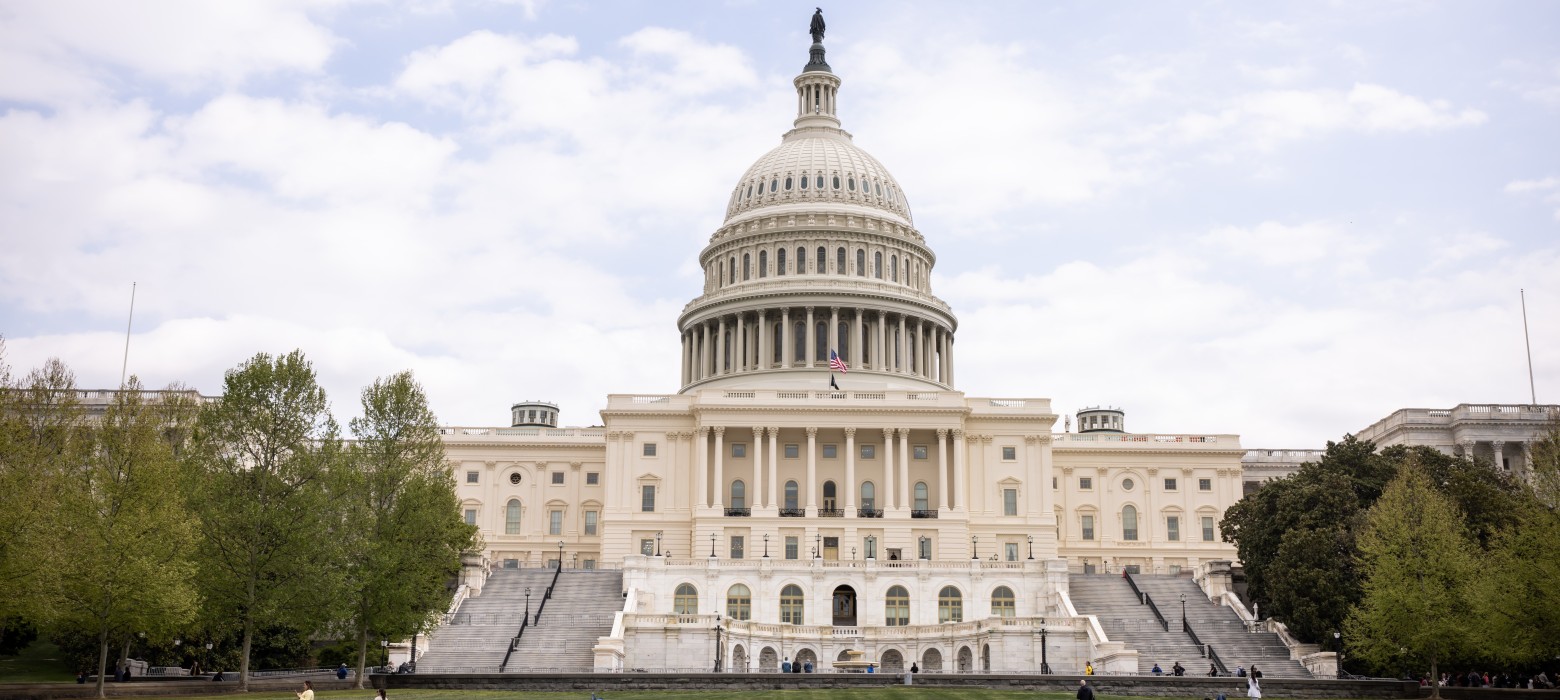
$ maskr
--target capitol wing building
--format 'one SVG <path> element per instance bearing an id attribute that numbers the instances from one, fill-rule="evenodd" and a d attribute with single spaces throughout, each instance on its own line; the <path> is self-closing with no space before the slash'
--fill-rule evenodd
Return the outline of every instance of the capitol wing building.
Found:
<path id="1" fill-rule="evenodd" d="M 1223 511 L 1241 496 L 1241 448 L 1237 436 L 1127 433 L 1121 410 L 1080 411 L 1076 432 L 1061 430 L 1048 398 L 965 396 L 956 384 L 958 318 L 930 287 L 935 257 L 929 237 L 915 227 L 905 187 L 841 127 L 841 80 L 827 64 L 820 39 L 795 83 L 795 120 L 777 147 L 758 158 L 729 193 L 725 220 L 699 255 L 705 285 L 676 320 L 682 347 L 676 394 L 610 396 L 599 428 L 557 428 L 557 406 L 540 402 L 514 405 L 509 428 L 453 427 L 443 430 L 467 521 L 479 526 L 487 548 L 460 595 L 471 610 L 508 575 L 622 571 L 585 656 L 597 671 L 715 667 L 727 671 L 774 670 L 788 660 L 844 671 L 856 660 L 896 668 L 918 663 L 927 670 L 1078 672 L 1088 660 L 1104 671 L 1137 672 L 1137 652 L 1108 636 L 1069 599 L 1069 580 L 1091 573 L 1184 574 L 1217 600 L 1235 551 L 1217 532 Z M 524 637 L 546 630 L 551 607 Z M 527 614 L 541 601 L 525 597 Z"/>

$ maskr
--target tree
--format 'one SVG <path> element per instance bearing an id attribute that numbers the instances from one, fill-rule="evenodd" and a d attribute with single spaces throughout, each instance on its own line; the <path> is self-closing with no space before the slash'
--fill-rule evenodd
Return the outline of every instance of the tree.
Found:
<path id="1" fill-rule="evenodd" d="M 1532 499 L 1521 511 L 1517 522 L 1505 528 L 1494 538 L 1485 572 L 1476 580 L 1481 619 L 1485 620 L 1485 648 L 1499 651 L 1508 663 L 1529 664 L 1560 657 L 1560 557 L 1555 556 L 1555 543 L 1560 541 L 1560 439 L 1560 422 L 1552 423 L 1544 437 L 1532 445 L 1533 469 L 1528 487 Z"/>
<path id="2" fill-rule="evenodd" d="M 167 401 L 149 400 L 133 376 L 90 432 L 90 446 L 80 467 L 70 472 L 62 489 L 54 522 L 58 549 L 66 555 L 52 558 L 58 582 L 49 589 L 56 598 L 54 626 L 79 631 L 96 637 L 97 695 L 103 697 L 110 641 L 139 631 L 158 638 L 192 617 L 196 602 L 192 582 L 194 567 L 187 555 L 194 530 L 179 490 L 179 468 L 164 428 L 187 418 L 176 393 L 165 394 Z"/>
<path id="3" fill-rule="evenodd" d="M 1439 678 L 1438 663 L 1467 651 L 1477 630 L 1472 582 L 1478 571 L 1475 548 L 1459 508 L 1435 488 L 1435 484 L 1416 460 L 1409 460 L 1370 510 L 1359 538 L 1359 566 L 1364 577 L 1362 602 L 1349 616 L 1346 626 L 1352 652 L 1380 668 L 1412 659 L 1427 660 L 1431 679 Z M 1433 698 L 1439 698 L 1439 684 L 1431 683 Z"/>
<path id="4" fill-rule="evenodd" d="M 336 549 L 344 525 L 329 499 L 325 481 L 334 461 L 340 458 L 339 429 L 329 413 L 327 400 L 311 366 L 299 350 L 277 357 L 262 353 L 226 373 L 222 398 L 204 407 L 195 425 L 193 448 L 185 458 L 189 504 L 199 521 L 198 582 L 210 624 L 236 627 L 240 635 L 239 687 L 247 691 L 254 636 L 263 628 L 278 626 L 318 630 L 332 608 L 339 589 L 340 568 Z"/>
<path id="5" fill-rule="evenodd" d="M 356 441 L 350 448 L 349 468 L 338 473 L 337 488 L 350 509 L 347 530 L 358 537 L 347 550 L 348 585 L 345 626 L 356 643 L 357 687 L 363 688 L 369 644 L 374 637 L 407 636 L 419 630 L 430 615 L 447 607 L 450 596 L 446 583 L 459 572 L 461 556 L 475 545 L 475 529 L 461 518 L 455 487 L 434 416 L 421 387 L 408 371 L 375 381 L 362 392 L 363 415 L 349 423 Z"/>

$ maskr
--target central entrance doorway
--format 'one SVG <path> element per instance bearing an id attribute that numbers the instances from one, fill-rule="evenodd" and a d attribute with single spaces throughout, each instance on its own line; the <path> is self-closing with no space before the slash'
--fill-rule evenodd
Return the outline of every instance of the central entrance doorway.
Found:
<path id="1" fill-rule="evenodd" d="M 834 590 L 832 598 L 832 610 L 833 626 L 853 627 L 857 625 L 857 600 L 856 593 L 853 588 L 847 585 L 841 585 Z"/>

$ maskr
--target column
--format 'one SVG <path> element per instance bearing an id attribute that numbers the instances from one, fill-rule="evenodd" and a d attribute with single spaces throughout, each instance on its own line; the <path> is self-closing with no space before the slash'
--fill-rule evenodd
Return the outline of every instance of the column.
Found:
<path id="1" fill-rule="evenodd" d="M 680 357 L 681 365 L 681 385 L 686 386 L 689 382 L 689 357 L 690 345 L 688 332 L 684 331 L 681 335 L 681 353 Z"/>
<path id="2" fill-rule="evenodd" d="M 726 351 L 726 321 L 723 315 L 719 320 L 718 332 L 716 340 L 715 375 L 720 376 L 726 374 L 728 370 L 725 365 Z"/>
<path id="3" fill-rule="evenodd" d="M 791 367 L 791 356 L 794 345 L 794 338 L 792 338 L 794 331 L 789 321 L 789 308 L 782 309 L 782 330 L 781 337 L 777 339 L 782 344 L 781 349 L 781 367 L 787 369 Z"/>
<path id="4" fill-rule="evenodd" d="M 1463 457 L 1472 462 L 1474 458 L 1474 448 L 1477 442 L 1473 440 L 1465 440 L 1461 442 Z"/>
<path id="5" fill-rule="evenodd" d="M 899 443 L 898 457 L 899 479 L 899 502 L 901 507 L 907 508 L 914 507 L 910 495 L 909 452 L 908 440 L 910 429 L 898 429 Z"/>
<path id="6" fill-rule="evenodd" d="M 893 507 L 896 492 L 894 487 L 895 481 L 895 465 L 893 459 L 893 441 L 895 434 L 895 429 L 883 429 L 884 440 L 882 460 L 884 476 L 884 487 L 882 495 L 883 504 L 882 509 L 885 513 Z"/>
<path id="7" fill-rule="evenodd" d="M 940 381 L 945 384 L 949 384 L 949 363 L 948 349 L 950 338 L 948 330 L 940 330 L 939 337 L 939 359 Z"/>
<path id="8" fill-rule="evenodd" d="M 846 517 L 855 517 L 856 509 L 856 486 L 855 463 L 856 453 L 854 439 L 856 428 L 848 427 L 844 429 L 846 440 L 845 447 L 846 451 L 845 500 Z"/>
<path id="9" fill-rule="evenodd" d="M 855 315 L 855 321 L 853 325 L 853 330 L 852 367 L 859 368 L 863 366 L 865 356 L 863 347 L 864 337 L 864 332 L 865 310 L 857 307 Z"/>
<path id="10" fill-rule="evenodd" d="M 877 314 L 877 322 L 876 327 L 877 341 L 874 347 L 874 359 L 873 366 L 876 371 L 885 371 L 885 358 L 887 357 L 886 338 L 886 330 L 887 320 L 885 312 L 879 311 Z"/>
<path id="11" fill-rule="evenodd" d="M 904 314 L 899 314 L 898 335 L 895 342 L 895 352 L 898 362 L 896 370 L 901 373 L 907 373 L 909 366 L 908 347 L 906 333 L 906 319 Z"/>
<path id="12" fill-rule="evenodd" d="M 954 506 L 956 510 L 967 511 L 969 506 L 967 495 L 969 487 L 969 482 L 967 477 L 965 460 L 966 452 L 964 431 L 960 429 L 953 429 L 954 443 L 954 486 L 955 492 Z"/>
<path id="13" fill-rule="evenodd" d="M 817 452 L 816 447 L 816 427 L 807 427 L 806 431 L 807 437 L 807 452 L 806 499 L 805 505 L 807 517 L 817 517 L 817 499 L 818 487 L 816 469 Z"/>
<path id="14" fill-rule="evenodd" d="M 839 307 L 831 307 L 830 323 L 826 333 L 826 346 L 832 350 L 838 350 L 838 344 L 839 335 L 838 331 L 839 317 Z M 841 360 L 845 359 L 844 355 L 841 355 Z M 827 357 L 825 361 L 827 364 Z"/>
<path id="15" fill-rule="evenodd" d="M 813 307 L 806 307 L 806 326 L 804 338 L 806 339 L 803 356 L 805 360 L 802 366 L 810 368 L 814 366 L 815 335 L 814 318 Z"/>
<path id="16" fill-rule="evenodd" d="M 948 429 L 937 429 L 938 451 L 937 459 L 938 471 L 938 507 L 941 512 L 949 510 L 947 470 L 947 445 Z"/>
<path id="17" fill-rule="evenodd" d="M 736 332 L 734 336 L 734 341 L 732 371 L 737 372 L 747 371 L 747 360 L 750 347 L 747 339 L 744 314 L 739 312 L 736 316 Z"/>
<path id="18" fill-rule="evenodd" d="M 1504 441 L 1496 440 L 1491 442 L 1492 450 L 1493 467 L 1497 472 L 1504 471 L 1504 460 L 1503 449 Z"/>
<path id="19" fill-rule="evenodd" d="M 779 428 L 770 426 L 767 430 L 769 441 L 769 462 L 772 467 L 769 471 L 768 506 L 773 508 L 779 500 L 777 468 L 778 461 L 778 438 Z"/>
<path id="20" fill-rule="evenodd" d="M 697 490 L 696 501 L 700 508 L 710 508 L 710 429 L 706 427 L 699 427 L 693 434 L 698 436 L 694 442 L 694 486 Z"/>
<path id="21" fill-rule="evenodd" d="M 772 351 L 769 344 L 772 342 L 770 325 L 766 319 L 766 311 L 761 309 L 758 313 L 758 330 L 757 351 L 758 355 L 755 368 L 762 369 L 768 369 Z"/>
<path id="22" fill-rule="evenodd" d="M 715 439 L 714 453 L 715 457 L 714 472 L 714 484 L 711 490 L 713 506 L 718 509 L 722 509 L 724 500 L 723 441 L 724 426 L 718 426 L 713 428 Z"/>
<path id="23" fill-rule="evenodd" d="M 755 510 L 762 507 L 764 503 L 763 497 L 764 493 L 763 485 L 764 479 L 764 472 L 763 468 L 764 462 L 763 428 L 755 427 L 753 431 L 754 469 L 752 484 L 751 507 Z M 774 469 L 772 461 L 769 468 Z"/>
<path id="24" fill-rule="evenodd" d="M 947 342 L 947 384 L 952 387 L 955 383 L 954 362 L 954 349 L 955 339 L 954 335 L 950 332 Z"/>

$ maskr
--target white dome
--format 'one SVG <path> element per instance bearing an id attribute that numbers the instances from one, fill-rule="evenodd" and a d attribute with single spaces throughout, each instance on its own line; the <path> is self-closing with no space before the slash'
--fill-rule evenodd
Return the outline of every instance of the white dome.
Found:
<path id="1" fill-rule="evenodd" d="M 743 176 L 732 193 L 727 212 L 727 223 L 756 210 L 782 205 L 836 203 L 860 206 L 877 215 L 901 220 L 905 226 L 914 227 L 908 204 L 898 183 L 879 161 L 852 143 L 848 135 L 836 129 L 813 129 L 794 130 L 781 144 L 758 159 Z"/>

